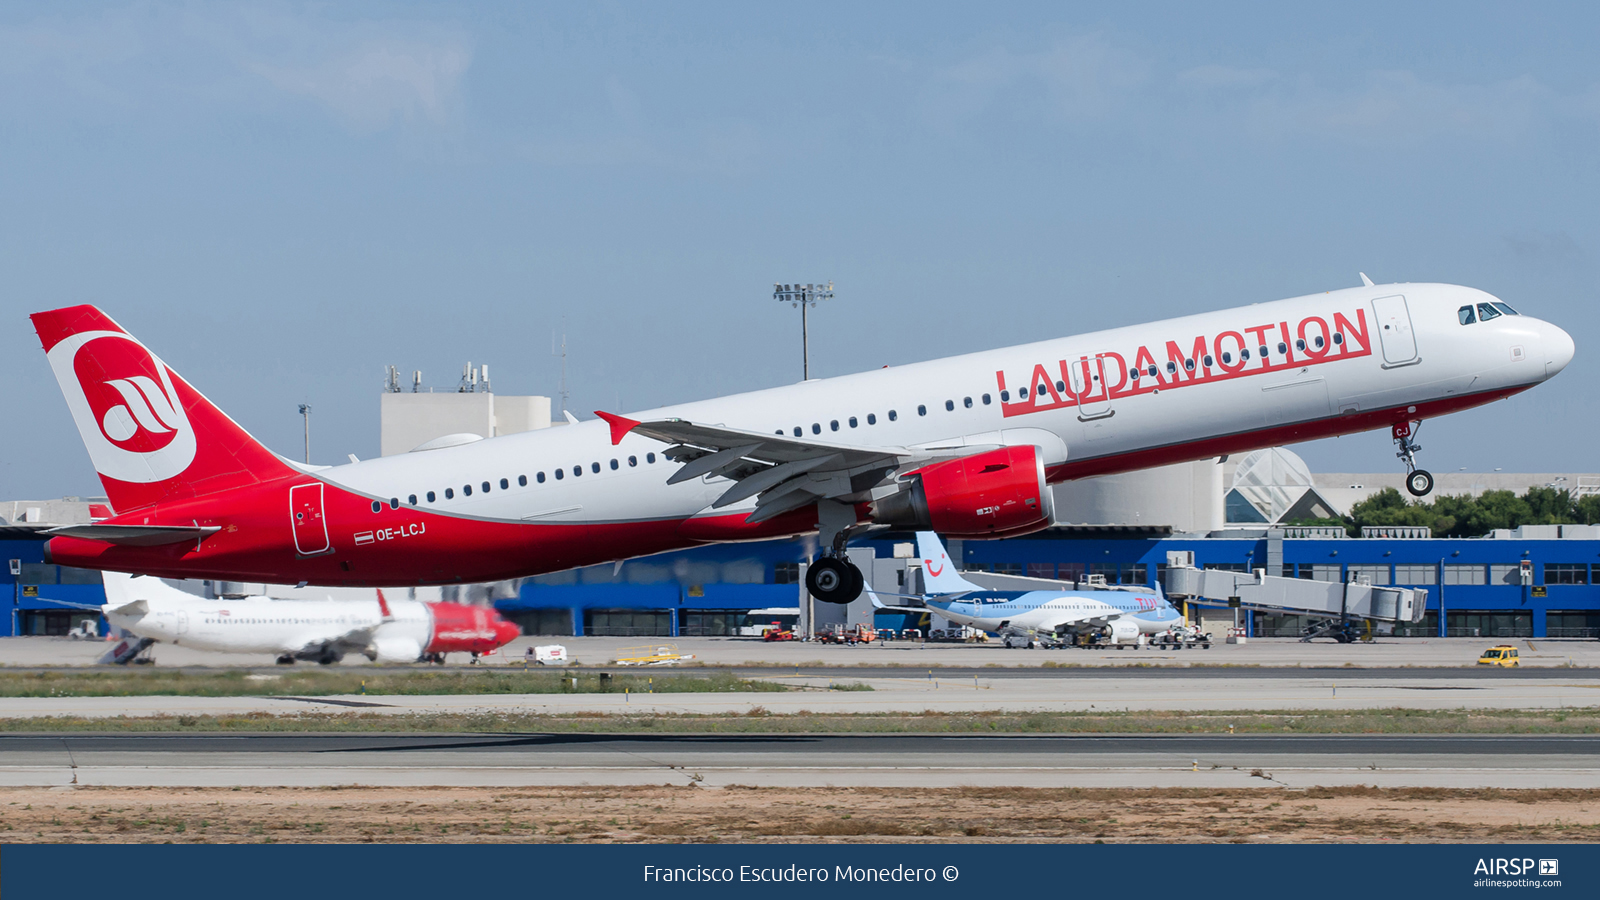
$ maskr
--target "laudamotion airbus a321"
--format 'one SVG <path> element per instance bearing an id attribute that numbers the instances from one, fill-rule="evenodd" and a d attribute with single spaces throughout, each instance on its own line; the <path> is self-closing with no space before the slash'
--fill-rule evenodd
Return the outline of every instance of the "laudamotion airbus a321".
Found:
<path id="1" fill-rule="evenodd" d="M 1526 390 L 1563 370 L 1575 352 L 1570 335 L 1477 289 L 1441 284 L 1367 284 L 1353 288 L 780 387 L 510 436 L 433 441 L 409 453 L 333 467 L 303 466 L 269 451 L 97 307 L 80 306 L 37 313 L 31 319 L 116 513 L 104 522 L 55 528 L 46 553 L 56 564 L 166 576 L 327 585 L 418 585 L 507 579 L 704 544 L 820 532 L 823 554 L 808 570 L 808 587 L 818 599 L 844 603 L 859 595 L 863 579 L 842 552 L 849 538 L 876 524 L 972 539 L 1026 534 L 1051 524 L 1050 483 L 1379 428 L 1392 430 L 1414 494 L 1428 493 L 1433 478 L 1414 464 L 1416 427 L 1422 420 L 1482 405 Z"/>

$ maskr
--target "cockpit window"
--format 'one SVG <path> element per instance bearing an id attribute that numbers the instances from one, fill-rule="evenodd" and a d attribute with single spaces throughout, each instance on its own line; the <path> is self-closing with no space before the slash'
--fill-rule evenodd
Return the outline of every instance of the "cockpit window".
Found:
<path id="1" fill-rule="evenodd" d="M 1518 312 L 1505 303 L 1496 301 L 1492 305 L 1501 312 L 1508 315 L 1520 315 Z"/>
<path id="2" fill-rule="evenodd" d="M 1502 313 L 1489 303 L 1478 303 L 1477 308 L 1478 314 L 1481 321 L 1487 321 L 1500 316 Z"/>
<path id="3" fill-rule="evenodd" d="M 1476 320 L 1473 306 L 1467 305 L 1458 309 L 1458 317 L 1461 325 L 1475 324 Z"/>

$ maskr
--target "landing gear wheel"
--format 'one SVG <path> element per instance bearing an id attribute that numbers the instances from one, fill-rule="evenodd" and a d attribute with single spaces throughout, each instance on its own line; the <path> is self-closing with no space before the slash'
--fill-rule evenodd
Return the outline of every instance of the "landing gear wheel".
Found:
<path id="1" fill-rule="evenodd" d="M 1406 487 L 1409 493 L 1417 497 L 1427 496 L 1434 488 L 1434 477 L 1426 470 L 1417 469 L 1411 472 L 1406 478 Z"/>
<path id="2" fill-rule="evenodd" d="M 864 588 L 864 578 L 860 570 L 848 562 L 837 557 L 828 556 L 819 558 L 809 566 L 806 577 L 807 590 L 815 598 L 829 603 L 846 604 L 856 599 Z"/>

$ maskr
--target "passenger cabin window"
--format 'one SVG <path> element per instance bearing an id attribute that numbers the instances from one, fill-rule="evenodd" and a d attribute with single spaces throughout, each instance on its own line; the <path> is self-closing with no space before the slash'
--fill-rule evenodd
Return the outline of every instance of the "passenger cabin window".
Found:
<path id="1" fill-rule="evenodd" d="M 519 485 L 525 487 L 528 483 L 527 476 L 525 475 L 519 475 L 518 481 Z"/>
<path id="2" fill-rule="evenodd" d="M 800 426 L 793 427 L 793 436 L 797 437 L 801 437 L 803 434 L 803 430 Z"/>
<path id="3" fill-rule="evenodd" d="M 564 477 L 564 469 L 554 469 L 554 477 L 558 480 L 562 480 Z"/>
<path id="4" fill-rule="evenodd" d="M 1010 394 L 1009 390 L 1002 390 L 1000 393 L 1000 397 L 1002 402 L 1010 402 Z"/>
<path id="5" fill-rule="evenodd" d="M 426 498 L 428 502 L 432 503 L 436 501 L 436 495 L 434 491 L 430 491 L 426 493 Z"/>
<path id="6" fill-rule="evenodd" d="M 991 405 L 991 397 L 989 393 L 984 393 L 981 397 L 981 402 L 985 405 Z"/>
<path id="7" fill-rule="evenodd" d="M 1019 399 L 1026 400 L 1028 396 L 1028 387 L 1023 387 L 1018 389 L 1018 395 Z"/>
<path id="8" fill-rule="evenodd" d="M 848 424 L 850 428 L 858 428 L 858 418 L 853 416 L 848 418 Z"/>
<path id="9" fill-rule="evenodd" d="M 508 479 L 502 478 L 499 483 L 502 490 L 505 490 L 509 488 L 509 483 Z"/>
<path id="10" fill-rule="evenodd" d="M 813 423 L 812 428 L 812 434 L 820 434 L 821 430 L 820 423 Z"/>
<path id="11" fill-rule="evenodd" d="M 891 421 L 896 421 L 898 417 L 897 415 L 897 411 L 891 409 L 888 413 L 888 419 Z"/>
<path id="12" fill-rule="evenodd" d="M 628 465 L 631 467 L 637 467 L 638 464 L 637 457 L 631 454 L 628 458 Z"/>
<path id="13" fill-rule="evenodd" d="M 609 467 L 614 471 L 619 469 L 620 465 L 618 459 L 612 458 L 614 459 L 609 460 Z"/>
<path id="14" fill-rule="evenodd" d="M 1477 310 L 1480 321 L 1487 321 L 1493 318 L 1499 317 L 1501 315 L 1500 311 L 1496 309 L 1489 303 L 1478 303 Z"/>
<path id="15" fill-rule="evenodd" d="M 380 501 L 374 500 L 371 505 L 373 513 L 377 513 L 381 511 L 382 504 Z"/>
<path id="16" fill-rule="evenodd" d="M 1055 386 L 1058 393 L 1065 393 L 1065 383 L 1059 380 L 1055 382 Z M 1045 385 L 1041 384 L 1041 392 L 1045 391 Z M 1098 376 L 1094 377 L 1098 380 Z"/>
<path id="17" fill-rule="evenodd" d="M 1277 346 L 1278 352 L 1281 354 L 1286 354 L 1288 350 L 1287 344 L 1283 342 L 1279 342 Z"/>
<path id="18" fill-rule="evenodd" d="M 390 498 L 389 504 L 391 509 L 398 509 L 400 504 L 399 498 Z"/>
<path id="19" fill-rule="evenodd" d="M 601 469 L 601 464 L 597 461 L 591 463 L 591 471 L 596 474 L 600 473 Z"/>
<path id="20" fill-rule="evenodd" d="M 652 452 L 646 454 L 646 462 L 649 464 L 653 464 L 656 460 L 656 455 Z"/>
<path id="21" fill-rule="evenodd" d="M 867 414 L 866 420 L 868 425 L 875 425 L 877 420 L 875 414 Z"/>
<path id="22" fill-rule="evenodd" d="M 408 495 L 408 501 L 409 505 L 414 506 L 418 505 L 418 500 L 417 495 Z"/>
<path id="23" fill-rule="evenodd" d="M 484 493 L 487 493 L 491 491 L 491 482 L 486 481 L 481 484 L 481 488 Z"/>
<path id="24" fill-rule="evenodd" d="M 454 492 L 452 488 L 447 488 L 445 491 L 445 496 L 446 500 L 454 498 Z"/>
<path id="25" fill-rule="evenodd" d="M 945 406 L 947 411 L 954 411 L 954 400 L 946 400 Z"/>
<path id="26" fill-rule="evenodd" d="M 544 472 L 541 471 L 536 474 L 535 478 L 538 483 L 545 483 L 546 477 Z"/>
<path id="27" fill-rule="evenodd" d="M 472 492 L 472 486 L 469 484 L 463 486 L 463 496 L 471 496 Z"/>
<path id="28" fill-rule="evenodd" d="M 970 396 L 963 399 L 963 403 L 964 407 L 969 409 L 973 407 L 973 401 Z"/>
<path id="29" fill-rule="evenodd" d="M 839 430 L 840 426 L 838 420 L 830 420 L 830 430 L 836 432 Z"/>
<path id="30" fill-rule="evenodd" d="M 919 404 L 917 408 L 918 414 L 920 416 L 926 416 L 926 406 Z"/>

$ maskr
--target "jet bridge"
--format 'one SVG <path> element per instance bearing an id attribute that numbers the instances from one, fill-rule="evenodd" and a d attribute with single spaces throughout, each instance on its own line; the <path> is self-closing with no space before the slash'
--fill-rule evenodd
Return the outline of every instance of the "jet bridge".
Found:
<path id="1" fill-rule="evenodd" d="M 1355 581 L 1340 583 L 1270 576 L 1261 568 L 1252 573 L 1194 568 L 1192 552 L 1171 552 L 1163 584 L 1169 600 L 1188 599 L 1219 602 L 1240 608 L 1276 614 L 1302 615 L 1325 621 L 1308 629 L 1302 640 L 1325 635 L 1334 636 L 1342 641 L 1350 638 L 1354 622 L 1363 620 L 1388 624 L 1421 622 L 1426 609 L 1427 593 L 1422 590 L 1371 585 Z"/>

